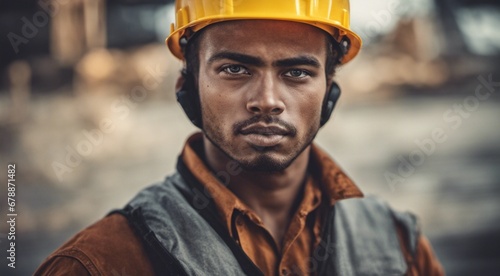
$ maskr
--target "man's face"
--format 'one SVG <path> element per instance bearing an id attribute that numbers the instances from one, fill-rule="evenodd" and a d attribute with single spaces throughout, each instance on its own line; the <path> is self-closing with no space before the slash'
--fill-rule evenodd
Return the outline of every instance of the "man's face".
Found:
<path id="1" fill-rule="evenodd" d="M 199 56 L 200 64 L 198 82 L 205 135 L 216 147 L 230 158 L 237 161 L 245 169 L 252 171 L 280 171 L 288 167 L 292 162 L 313 140 L 319 129 L 320 116 L 322 103 L 327 88 L 325 72 L 326 50 L 326 34 L 318 29 L 305 24 L 281 21 L 261 20 L 245 20 L 243 21 L 230 21 L 213 25 L 204 30 L 199 41 Z"/>

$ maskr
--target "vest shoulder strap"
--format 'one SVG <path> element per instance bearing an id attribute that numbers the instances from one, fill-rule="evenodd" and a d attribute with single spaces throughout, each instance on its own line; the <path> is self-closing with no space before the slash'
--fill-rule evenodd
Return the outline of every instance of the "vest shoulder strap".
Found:
<path id="1" fill-rule="evenodd" d="M 140 238 L 147 253 L 156 275 L 162 275 L 183 276 L 188 275 L 180 263 L 169 251 L 164 248 L 152 230 L 148 226 L 140 208 L 135 209 L 128 204 L 125 208 L 112 211 L 108 215 L 118 213 L 126 217 L 129 223 L 133 227 L 134 231 Z"/>
<path id="2" fill-rule="evenodd" d="M 137 234 L 142 239 L 145 249 L 157 275 L 263 275 L 256 265 L 248 258 L 241 247 L 234 241 L 215 215 L 211 205 L 199 204 L 199 189 L 189 185 L 185 175 L 174 174 L 160 184 L 154 185 L 140 192 L 124 209 L 116 211 L 126 216 Z"/>

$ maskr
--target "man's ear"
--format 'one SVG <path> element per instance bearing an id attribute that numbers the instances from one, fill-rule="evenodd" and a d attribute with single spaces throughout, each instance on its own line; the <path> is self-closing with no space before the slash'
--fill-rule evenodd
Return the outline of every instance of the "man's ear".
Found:
<path id="1" fill-rule="evenodd" d="M 177 100 L 181 106 L 192 123 L 199 128 L 202 129 L 202 121 L 201 106 L 199 97 L 198 92 L 195 88 L 194 77 L 191 73 L 187 73 L 185 69 L 181 71 L 181 75 L 177 80 L 175 88 L 176 88 L 176 96 Z"/>
<path id="2" fill-rule="evenodd" d="M 334 82 L 335 82 L 333 73 L 331 76 L 327 76 L 326 81 L 327 87 L 327 91 L 330 91 Z"/>
<path id="3" fill-rule="evenodd" d="M 330 118 L 336 104 L 340 96 L 341 91 L 339 86 L 338 85 L 335 81 L 333 81 L 328 85 L 328 89 L 325 95 L 321 112 L 321 117 L 320 124 L 321 128 Z"/>
<path id="4" fill-rule="evenodd" d="M 175 91 L 177 92 L 181 90 L 182 89 L 185 82 L 186 81 L 185 74 L 180 74 L 176 82 L 175 87 Z"/>

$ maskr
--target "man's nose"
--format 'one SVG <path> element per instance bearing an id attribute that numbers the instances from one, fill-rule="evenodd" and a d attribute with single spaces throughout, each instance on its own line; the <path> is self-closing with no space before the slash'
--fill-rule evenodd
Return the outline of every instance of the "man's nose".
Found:
<path id="1" fill-rule="evenodd" d="M 278 115 L 282 113 L 285 109 L 285 105 L 281 97 L 280 89 L 278 80 L 275 80 L 273 76 L 269 74 L 261 81 L 254 88 L 251 92 L 246 107 L 249 112 L 256 115 Z"/>

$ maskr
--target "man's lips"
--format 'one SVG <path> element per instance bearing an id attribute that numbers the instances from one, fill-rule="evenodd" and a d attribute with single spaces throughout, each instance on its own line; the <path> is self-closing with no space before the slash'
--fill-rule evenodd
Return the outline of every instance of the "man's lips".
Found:
<path id="1" fill-rule="evenodd" d="M 268 126 L 257 124 L 254 125 L 252 125 L 243 128 L 240 132 L 243 136 L 244 140 L 253 145 L 260 147 L 270 147 L 275 146 L 280 143 L 282 139 L 291 133 L 287 129 L 277 126 Z"/>
<path id="2" fill-rule="evenodd" d="M 279 126 L 274 125 L 268 126 L 259 124 L 255 124 L 244 128 L 240 130 L 240 133 L 244 135 L 255 134 L 267 136 L 278 135 L 284 136 L 290 134 L 290 132 L 286 129 Z"/>

